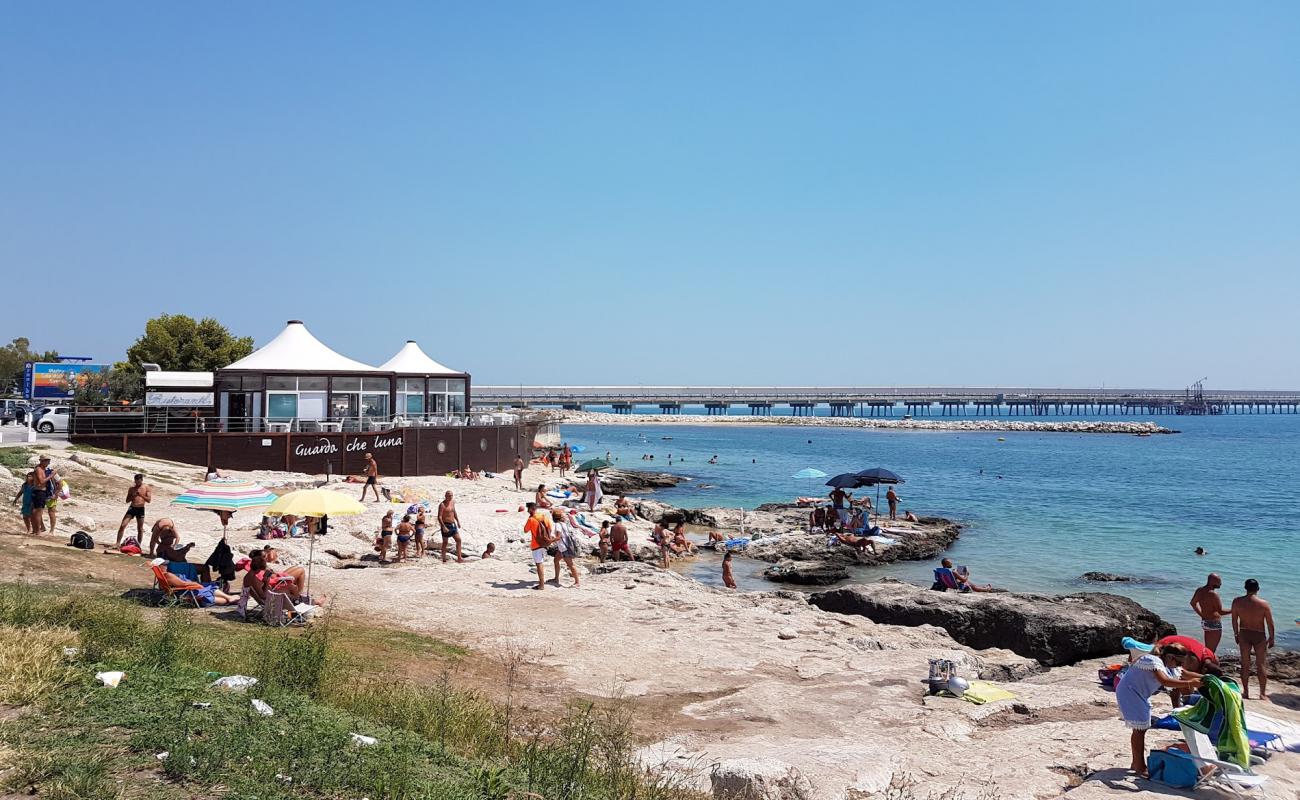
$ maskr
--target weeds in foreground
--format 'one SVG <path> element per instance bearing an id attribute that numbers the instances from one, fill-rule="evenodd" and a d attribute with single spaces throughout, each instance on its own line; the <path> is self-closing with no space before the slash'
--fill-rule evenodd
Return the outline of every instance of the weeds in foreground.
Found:
<path id="1" fill-rule="evenodd" d="M 350 797 L 396 800 L 436 797 L 452 800 L 503 800 L 530 796 L 552 800 L 683 800 L 700 796 L 686 787 L 685 776 L 649 771 L 639 764 L 627 715 L 615 705 L 577 705 L 552 725 L 535 726 L 512 738 L 510 714 L 477 693 L 457 687 L 454 670 L 444 670 L 431 686 L 393 679 L 369 647 L 357 653 L 339 645 L 348 638 L 326 624 L 295 632 L 226 624 L 194 625 L 195 611 L 170 607 L 157 616 L 118 598 L 61 595 L 23 585 L 0 585 L 0 691 L 17 692 L 0 701 L 28 705 L 26 717 L 0 723 L 0 790 L 57 798 L 181 797 L 204 796 L 266 800 Z M 225 694 L 212 689 L 210 671 L 260 677 L 248 694 Z M 126 671 L 127 678 L 116 690 L 96 686 L 92 674 L 106 668 Z M 261 716 L 250 700 L 259 699 L 274 707 L 274 716 Z M 67 663 L 63 647 L 80 647 L 78 661 Z M 359 744 L 356 733 L 377 739 L 374 745 Z"/>
<path id="2" fill-rule="evenodd" d="M 0 447 L 0 465 L 16 473 L 26 474 L 30 468 L 29 460 L 34 453 L 30 448 L 18 446 L 20 447 Z"/>

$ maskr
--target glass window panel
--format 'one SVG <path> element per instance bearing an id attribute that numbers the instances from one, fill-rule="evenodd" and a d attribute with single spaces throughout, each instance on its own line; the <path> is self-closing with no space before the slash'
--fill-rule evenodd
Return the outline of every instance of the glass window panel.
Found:
<path id="1" fill-rule="evenodd" d="M 429 386 L 428 392 L 432 393 L 442 393 L 447 391 L 447 381 L 444 379 L 432 379 L 428 380 Z"/>
<path id="2" fill-rule="evenodd" d="M 325 391 L 327 379 L 324 377 L 300 377 L 298 380 L 298 387 L 299 391 Z"/>
<path id="3" fill-rule="evenodd" d="M 335 377 L 333 380 L 333 390 L 339 392 L 359 392 L 361 389 L 361 379 L 353 377 Z"/>
<path id="4" fill-rule="evenodd" d="M 388 417 L 388 402 L 389 398 L 387 394 L 362 394 L 361 401 L 363 415 L 369 417 Z"/>
<path id="5" fill-rule="evenodd" d="M 362 389 L 367 392 L 380 391 L 387 392 L 390 388 L 390 380 L 386 378 L 366 378 L 362 380 Z"/>
<path id="6" fill-rule="evenodd" d="M 465 412 L 465 399 L 463 394 L 451 394 L 447 395 L 449 403 L 449 409 L 454 412 Z"/>
<path id="7" fill-rule="evenodd" d="M 266 386 L 267 390 L 287 390 L 292 391 L 297 389 L 297 381 L 296 377 L 290 376 L 268 376 L 266 380 Z"/>
<path id="8" fill-rule="evenodd" d="M 448 385 L 448 391 L 450 392 L 463 394 L 465 391 L 465 379 L 451 379 L 447 381 Z"/>
<path id="9" fill-rule="evenodd" d="M 446 394 L 429 394 L 430 407 L 430 411 L 436 413 L 444 413 L 447 411 Z"/>
<path id="10" fill-rule="evenodd" d="M 297 394 L 287 393 L 272 393 L 267 396 L 268 412 L 267 416 L 274 420 L 289 420 L 298 417 L 297 409 L 298 399 Z"/>
<path id="11" fill-rule="evenodd" d="M 246 375 L 242 377 L 242 387 L 243 391 L 262 391 L 264 387 L 264 376 L 260 375 Z"/>
<path id="12" fill-rule="evenodd" d="M 355 417 L 359 416 L 359 396 L 356 394 L 343 394 L 335 393 L 330 396 L 329 416 L 334 417 Z"/>
<path id="13" fill-rule="evenodd" d="M 408 394 L 406 397 L 405 409 L 408 414 L 423 414 L 424 410 L 424 396 L 421 394 Z"/>

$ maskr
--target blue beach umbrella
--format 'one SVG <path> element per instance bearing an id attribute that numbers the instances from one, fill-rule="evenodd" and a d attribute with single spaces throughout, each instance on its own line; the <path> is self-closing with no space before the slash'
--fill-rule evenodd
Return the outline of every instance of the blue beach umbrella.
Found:
<path id="1" fill-rule="evenodd" d="M 844 473 L 835 476 L 828 480 L 825 485 L 835 488 L 846 489 L 856 488 L 863 485 L 858 477 L 853 473 Z"/>
<path id="2" fill-rule="evenodd" d="M 827 477 L 828 473 L 822 471 L 814 468 L 806 468 L 799 471 L 792 476 L 793 478 L 802 479 L 810 479 Z"/>
<path id="3" fill-rule="evenodd" d="M 894 485 L 906 482 L 899 475 L 887 469 L 878 467 L 862 470 L 854 475 L 860 481 L 859 486 L 877 486 L 875 509 L 878 517 L 879 498 L 880 493 L 879 486 L 883 484 Z"/>

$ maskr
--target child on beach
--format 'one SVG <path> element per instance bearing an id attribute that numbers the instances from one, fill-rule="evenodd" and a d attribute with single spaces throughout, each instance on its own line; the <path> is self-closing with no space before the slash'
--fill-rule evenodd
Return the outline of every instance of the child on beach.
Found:
<path id="1" fill-rule="evenodd" d="M 1139 658 L 1124 673 L 1114 691 L 1123 722 L 1131 731 L 1130 741 L 1132 756 L 1131 771 L 1141 777 L 1147 777 L 1145 753 L 1145 733 L 1151 726 L 1152 709 L 1150 698 L 1162 688 L 1190 691 L 1199 687 L 1202 675 L 1183 669 L 1199 662 L 1186 648 L 1176 644 L 1169 644 Z"/>
<path id="2" fill-rule="evenodd" d="M 722 566 L 722 579 L 725 586 L 730 589 L 736 589 L 737 585 L 732 573 L 731 560 L 732 562 L 732 551 L 727 551 L 723 557 Z"/>

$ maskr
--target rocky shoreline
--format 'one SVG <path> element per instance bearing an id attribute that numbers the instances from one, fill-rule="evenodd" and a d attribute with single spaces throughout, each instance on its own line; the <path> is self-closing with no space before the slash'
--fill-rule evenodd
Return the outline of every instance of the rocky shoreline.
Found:
<path id="1" fill-rule="evenodd" d="M 569 424 L 614 425 L 778 425 L 897 430 L 980 432 L 1009 432 L 1144 435 L 1173 434 L 1179 431 L 1148 422 L 1087 420 L 1051 421 L 932 419 L 910 419 L 827 417 L 733 416 L 622 414 L 568 410 L 554 412 L 556 421 Z"/>

